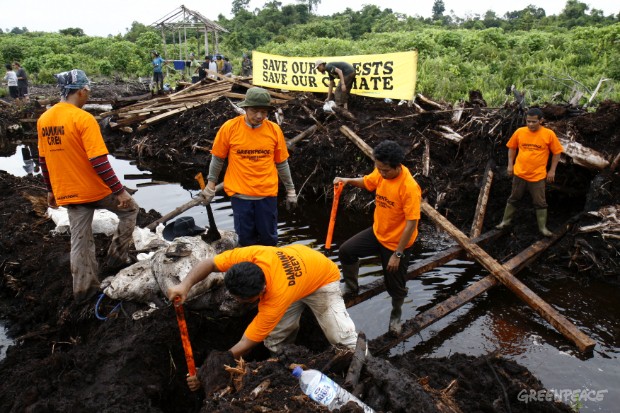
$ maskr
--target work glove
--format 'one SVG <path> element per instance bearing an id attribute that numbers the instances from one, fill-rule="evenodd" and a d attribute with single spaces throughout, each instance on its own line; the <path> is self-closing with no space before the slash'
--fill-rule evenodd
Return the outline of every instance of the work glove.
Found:
<path id="1" fill-rule="evenodd" d="M 289 189 L 288 191 L 287 189 L 286 200 L 286 208 L 289 212 L 297 207 L 297 200 L 298 198 L 296 194 L 295 189 Z"/>
<path id="2" fill-rule="evenodd" d="M 205 188 L 201 191 L 200 195 L 204 198 L 203 202 L 205 205 L 211 203 L 215 195 L 215 189 L 210 189 L 209 186 L 205 186 Z"/>

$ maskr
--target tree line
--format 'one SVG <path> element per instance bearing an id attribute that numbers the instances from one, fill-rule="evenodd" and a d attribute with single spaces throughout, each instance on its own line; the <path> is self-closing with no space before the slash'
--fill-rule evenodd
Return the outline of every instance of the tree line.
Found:
<path id="1" fill-rule="evenodd" d="M 415 49 L 419 51 L 418 76 L 418 91 L 435 99 L 454 100 L 465 98 L 470 89 L 481 90 L 490 104 L 500 104 L 505 98 L 505 90 L 512 85 L 527 92 L 530 100 L 566 99 L 576 90 L 582 91 L 586 99 L 602 78 L 607 79 L 598 93 L 599 99 L 619 100 L 620 94 L 615 85 L 620 79 L 620 14 L 604 16 L 603 12 L 577 0 L 568 0 L 562 12 L 556 16 L 547 16 L 543 9 L 532 5 L 499 17 L 489 10 L 484 16 L 476 15 L 461 17 L 447 15 L 443 0 L 435 0 L 431 18 L 406 16 L 374 5 L 365 5 L 359 12 L 350 9 L 328 16 L 317 16 L 312 12 L 320 0 L 309 0 L 289 5 L 276 1 L 267 2 L 261 9 L 248 10 L 249 0 L 234 0 L 231 4 L 233 17 L 229 19 L 221 15 L 215 21 L 227 29 L 229 33 L 220 33 L 220 51 L 230 57 L 237 74 L 240 70 L 242 54 L 253 50 L 290 56 L 317 56 L 388 53 Z M 129 78 L 148 77 L 151 71 L 150 50 L 163 50 L 161 34 L 145 24 L 135 21 L 125 34 L 105 37 L 89 37 L 78 27 L 67 28 L 55 33 L 31 32 L 25 27 L 0 32 L 0 58 L 5 62 L 20 61 L 36 82 L 49 83 L 54 81 L 53 74 L 79 66 L 92 76 Z M 200 32 L 190 30 L 187 37 L 189 50 L 199 50 L 204 41 Z M 170 81 L 177 80 L 180 74 L 170 72 Z M 165 40 L 168 46 L 175 42 L 171 37 Z"/>

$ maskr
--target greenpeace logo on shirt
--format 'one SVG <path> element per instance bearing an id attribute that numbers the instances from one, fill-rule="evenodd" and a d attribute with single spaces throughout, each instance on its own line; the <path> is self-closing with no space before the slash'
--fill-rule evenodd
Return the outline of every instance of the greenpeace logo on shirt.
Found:
<path id="1" fill-rule="evenodd" d="M 242 155 L 249 155 L 270 154 L 271 151 L 267 149 L 240 149 L 236 151 L 237 154 Z"/>
<path id="2" fill-rule="evenodd" d="M 532 143 L 526 143 L 521 146 L 521 149 L 533 151 L 534 150 L 539 150 L 543 149 L 543 146 L 541 145 L 536 144 Z"/>
<path id="3" fill-rule="evenodd" d="M 377 206 L 385 208 L 391 208 L 395 206 L 395 202 L 390 200 L 386 197 L 381 195 L 376 194 L 376 199 L 375 201 Z"/>
<path id="4" fill-rule="evenodd" d="M 261 159 L 271 157 L 271 151 L 268 149 L 240 149 L 236 150 L 236 154 L 240 156 L 242 159 L 252 161 L 257 161 Z"/>
<path id="5" fill-rule="evenodd" d="M 280 260 L 288 280 L 288 286 L 294 286 L 296 283 L 295 278 L 302 275 L 301 266 L 297 260 L 293 257 L 286 254 L 280 251 L 277 251 L 276 254 Z"/>

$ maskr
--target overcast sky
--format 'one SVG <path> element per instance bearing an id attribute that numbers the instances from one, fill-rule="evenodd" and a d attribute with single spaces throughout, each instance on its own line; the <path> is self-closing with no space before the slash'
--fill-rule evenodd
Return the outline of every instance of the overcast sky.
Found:
<path id="1" fill-rule="evenodd" d="M 164 0 L 83 0 L 75 3 L 57 2 L 46 0 L 3 0 L 0 4 L 0 27 L 4 32 L 15 27 L 25 27 L 30 31 L 38 31 L 53 32 L 70 27 L 81 28 L 88 36 L 102 36 L 124 34 L 134 21 L 148 25 L 159 20 L 183 5 L 202 14 L 213 21 L 220 13 L 231 19 L 231 1 L 183 0 L 176 1 Z M 566 5 L 566 0 L 516 0 L 502 1 L 480 0 L 444 0 L 447 15 L 452 11 L 460 17 L 477 14 L 484 15 L 487 10 L 493 10 L 500 17 L 509 11 L 520 10 L 531 4 L 544 8 L 547 15 L 558 15 Z M 411 16 L 431 17 L 434 0 L 322 0 L 318 8 L 318 15 L 329 15 L 343 11 L 347 8 L 357 11 L 361 10 L 364 4 L 375 4 L 382 9 L 390 8 L 394 12 L 402 13 Z M 603 10 L 605 15 L 620 13 L 620 2 L 616 0 L 580 0 L 593 8 Z M 262 0 L 250 0 L 250 10 L 261 7 L 268 1 Z M 279 0 L 284 4 L 295 4 L 295 0 Z M 11 1 L 11 6 L 3 4 Z"/>

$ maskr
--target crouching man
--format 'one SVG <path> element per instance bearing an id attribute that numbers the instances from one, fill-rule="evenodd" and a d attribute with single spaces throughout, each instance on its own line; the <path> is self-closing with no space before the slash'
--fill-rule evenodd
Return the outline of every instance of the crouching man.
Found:
<path id="1" fill-rule="evenodd" d="M 180 297 L 180 303 L 184 302 L 192 286 L 204 279 L 212 272 L 226 272 L 224 280 L 229 293 L 240 302 L 247 303 L 258 302 L 258 313 L 245 331 L 242 337 L 229 351 L 235 359 L 247 354 L 252 348 L 261 342 L 273 353 L 277 352 L 281 344 L 294 342 L 299 328 L 299 320 L 306 305 L 311 309 L 330 344 L 338 344 L 354 349 L 357 341 L 355 326 L 348 313 L 341 295 L 339 284 L 339 271 L 337 265 L 320 253 L 308 247 L 296 244 L 283 247 L 253 246 L 233 249 L 207 259 L 196 265 L 181 283 L 168 289 L 167 295 L 170 300 Z M 190 389 L 196 390 L 201 386 L 197 376 L 189 376 L 188 383 Z"/>

